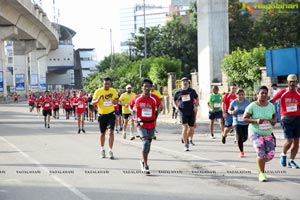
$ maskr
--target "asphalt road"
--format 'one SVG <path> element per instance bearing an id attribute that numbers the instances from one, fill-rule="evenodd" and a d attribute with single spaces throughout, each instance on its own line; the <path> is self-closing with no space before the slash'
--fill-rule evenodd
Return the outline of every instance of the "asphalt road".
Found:
<path id="1" fill-rule="evenodd" d="M 141 155 L 141 141 L 137 139 L 132 141 L 122 139 L 121 134 L 116 134 L 114 149 L 115 160 L 100 158 L 99 137 L 99 130 L 97 122 L 86 122 L 86 134 L 77 134 L 77 127 L 75 119 L 65 120 L 64 116 L 59 119 L 51 119 L 51 128 L 44 128 L 43 118 L 35 112 L 30 113 L 26 104 L 21 102 L 17 104 L 0 104 L 0 200 L 71 200 L 126 199 L 134 200 L 161 199 L 165 200 L 190 199 L 299 199 L 300 179 L 300 169 L 284 168 L 279 165 L 279 156 L 283 142 L 280 127 L 276 125 L 275 132 L 277 139 L 276 157 L 266 165 L 268 181 L 263 183 L 259 182 L 255 161 L 256 155 L 250 141 L 245 142 L 245 158 L 239 158 L 238 149 L 233 137 L 228 137 L 226 145 L 220 143 L 220 131 L 216 125 L 216 140 L 208 138 L 208 121 L 199 120 L 194 138 L 195 146 L 191 146 L 191 151 L 184 153 L 180 138 L 180 125 L 168 115 L 158 116 L 158 139 L 153 141 L 149 161 L 151 175 L 147 176 L 141 173 L 139 162 Z M 296 161 L 299 165 L 300 158 Z"/>

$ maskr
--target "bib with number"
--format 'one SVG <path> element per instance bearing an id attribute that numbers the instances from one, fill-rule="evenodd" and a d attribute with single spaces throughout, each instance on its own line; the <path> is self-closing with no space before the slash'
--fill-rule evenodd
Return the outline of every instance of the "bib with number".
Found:
<path id="1" fill-rule="evenodd" d="M 297 103 L 286 103 L 286 111 L 289 112 L 296 112 L 297 110 Z"/>
<path id="2" fill-rule="evenodd" d="M 84 108 L 84 104 L 80 103 L 79 105 L 78 103 L 78 108 Z"/>
<path id="3" fill-rule="evenodd" d="M 142 111 L 142 117 L 152 117 L 152 109 L 148 108 L 143 108 Z"/>
<path id="4" fill-rule="evenodd" d="M 237 117 L 238 121 L 244 121 L 243 118 L 243 114 L 238 114 Z"/>
<path id="5" fill-rule="evenodd" d="M 270 130 L 272 127 L 270 123 L 271 122 L 266 121 L 261 124 L 259 124 L 259 129 L 262 130 Z"/>
<path id="6" fill-rule="evenodd" d="M 49 107 L 50 105 L 51 104 L 47 103 L 46 102 L 45 107 Z"/>
<path id="7" fill-rule="evenodd" d="M 221 106 L 221 104 L 217 102 L 214 103 L 214 108 L 220 108 Z"/>
<path id="8" fill-rule="evenodd" d="M 185 94 L 187 95 L 182 95 L 182 101 L 185 102 L 192 100 L 191 99 L 189 94 Z"/>
<path id="9" fill-rule="evenodd" d="M 106 106 L 111 106 L 112 104 L 113 103 L 109 100 L 110 101 L 104 101 L 103 105 Z"/>

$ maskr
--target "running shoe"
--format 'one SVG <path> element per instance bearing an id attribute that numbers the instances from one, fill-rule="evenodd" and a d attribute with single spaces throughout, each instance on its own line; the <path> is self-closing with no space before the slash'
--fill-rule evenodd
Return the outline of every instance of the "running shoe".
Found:
<path id="1" fill-rule="evenodd" d="M 193 145 L 194 147 L 195 145 L 191 139 L 189 142 L 189 143 Z"/>
<path id="2" fill-rule="evenodd" d="M 109 151 L 109 157 L 110 159 L 114 159 L 113 152 L 111 151 Z"/>
<path id="3" fill-rule="evenodd" d="M 290 168 L 297 169 L 300 167 L 292 160 L 288 162 L 288 165 Z"/>
<path id="4" fill-rule="evenodd" d="M 234 136 L 234 132 L 233 134 L 234 130 L 233 127 L 229 132 L 230 137 L 231 136 Z"/>
<path id="5" fill-rule="evenodd" d="M 135 138 L 134 134 L 133 136 L 132 134 L 130 137 L 130 140 L 134 140 Z"/>
<path id="6" fill-rule="evenodd" d="M 48 124 L 48 128 L 50 128 L 50 124 Z"/>
<path id="7" fill-rule="evenodd" d="M 148 164 L 146 167 L 145 165 L 145 173 L 146 175 L 150 175 L 151 173 L 150 172 Z"/>
<path id="8" fill-rule="evenodd" d="M 259 174 L 259 178 L 258 178 L 260 182 L 265 182 L 267 179 L 266 174 L 261 172 Z"/>
<path id="9" fill-rule="evenodd" d="M 84 133 L 86 133 L 84 129 L 82 129 L 80 130 Z"/>
<path id="10" fill-rule="evenodd" d="M 124 131 L 122 134 L 123 139 L 126 139 L 126 133 Z"/>
<path id="11" fill-rule="evenodd" d="M 106 157 L 105 152 L 105 150 L 102 150 L 101 153 L 101 157 L 104 158 Z"/>
<path id="12" fill-rule="evenodd" d="M 45 128 L 47 128 L 47 124 L 46 123 L 44 124 Z"/>
<path id="13" fill-rule="evenodd" d="M 140 161 L 141 171 L 144 172 L 145 172 L 144 163 L 141 159 Z"/>
<path id="14" fill-rule="evenodd" d="M 210 138 L 212 139 L 216 139 L 213 134 L 212 136 L 211 134 Z"/>
<path id="15" fill-rule="evenodd" d="M 184 141 L 182 137 L 181 139 L 181 143 L 184 143 Z"/>
<path id="16" fill-rule="evenodd" d="M 281 166 L 286 167 L 287 163 L 286 162 L 286 155 L 280 155 L 280 162 Z"/>
<path id="17" fill-rule="evenodd" d="M 155 134 L 152 136 L 152 139 L 156 140 L 157 138 Z"/>
<path id="18" fill-rule="evenodd" d="M 245 157 L 245 153 L 244 152 L 240 152 L 240 158 L 241 158 Z"/>
<path id="19" fill-rule="evenodd" d="M 79 128 L 77 133 L 80 134 L 81 130 L 80 128 Z"/>
<path id="20" fill-rule="evenodd" d="M 222 133 L 222 140 L 221 140 L 224 145 L 226 142 L 226 138 Z"/>
<path id="21" fill-rule="evenodd" d="M 184 146 L 184 151 L 189 151 L 189 145 L 188 144 Z"/>

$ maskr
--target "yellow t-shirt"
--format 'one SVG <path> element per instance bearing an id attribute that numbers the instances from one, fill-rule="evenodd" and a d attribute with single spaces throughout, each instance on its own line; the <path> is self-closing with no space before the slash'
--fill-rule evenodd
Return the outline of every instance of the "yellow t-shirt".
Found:
<path id="1" fill-rule="evenodd" d="M 161 100 L 163 98 L 161 94 L 158 90 L 154 90 L 150 92 L 155 95 Z M 155 109 L 157 112 L 157 107 Z"/>
<path id="2" fill-rule="evenodd" d="M 101 95 L 101 97 L 98 103 L 98 113 L 101 114 L 108 114 L 114 112 L 114 103 L 113 103 L 115 99 L 118 99 L 118 94 L 116 90 L 112 88 L 109 88 L 109 90 L 105 90 L 102 86 L 101 88 L 97 89 L 94 94 L 93 99 L 93 100 L 97 100 Z"/>
<path id="3" fill-rule="evenodd" d="M 161 93 L 157 90 L 153 90 L 152 92 L 151 90 L 151 93 L 156 95 L 159 99 L 162 99 L 162 97 Z"/>
<path id="4" fill-rule="evenodd" d="M 122 94 L 119 99 L 122 104 L 122 114 L 130 114 L 130 110 L 129 110 L 128 106 L 123 106 L 126 104 L 128 105 L 135 95 L 136 94 L 132 92 L 129 94 L 126 92 Z"/>

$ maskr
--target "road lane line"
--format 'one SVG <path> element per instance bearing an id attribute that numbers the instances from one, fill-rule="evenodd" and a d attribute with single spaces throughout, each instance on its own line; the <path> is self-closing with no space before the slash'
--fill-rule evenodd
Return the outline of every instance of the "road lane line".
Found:
<path id="1" fill-rule="evenodd" d="M 4 138 L 0 136 L 0 139 L 11 147 L 16 151 L 18 152 L 23 156 L 29 161 L 35 164 L 36 165 L 48 174 L 50 170 L 42 164 L 36 160 L 31 157 L 20 149 L 15 145 L 9 142 L 9 141 Z M 92 200 L 89 198 L 88 197 L 73 186 L 67 183 L 63 180 L 57 176 L 55 175 L 51 175 L 52 178 L 57 182 L 68 189 L 70 191 L 82 200 Z"/>
<path id="2" fill-rule="evenodd" d="M 222 162 L 216 160 L 210 159 L 192 154 L 189 152 L 190 153 L 181 152 L 174 150 L 161 147 L 151 144 L 151 148 L 152 148 L 163 151 L 181 155 L 188 156 L 202 160 L 208 161 L 212 163 L 216 163 L 224 166 L 228 166 L 232 168 L 248 171 L 251 171 L 251 174 L 258 174 L 258 172 L 257 171 L 241 167 L 240 167 Z M 270 174 L 267 176 L 285 182 L 296 185 L 300 185 L 300 183 L 294 182 L 292 182 L 283 178 Z M 134 143 L 134 146 L 139 147 L 141 147 L 141 143 L 140 146 L 138 141 L 130 141 L 122 139 L 116 139 L 120 142 L 124 144 L 130 144 Z"/>

